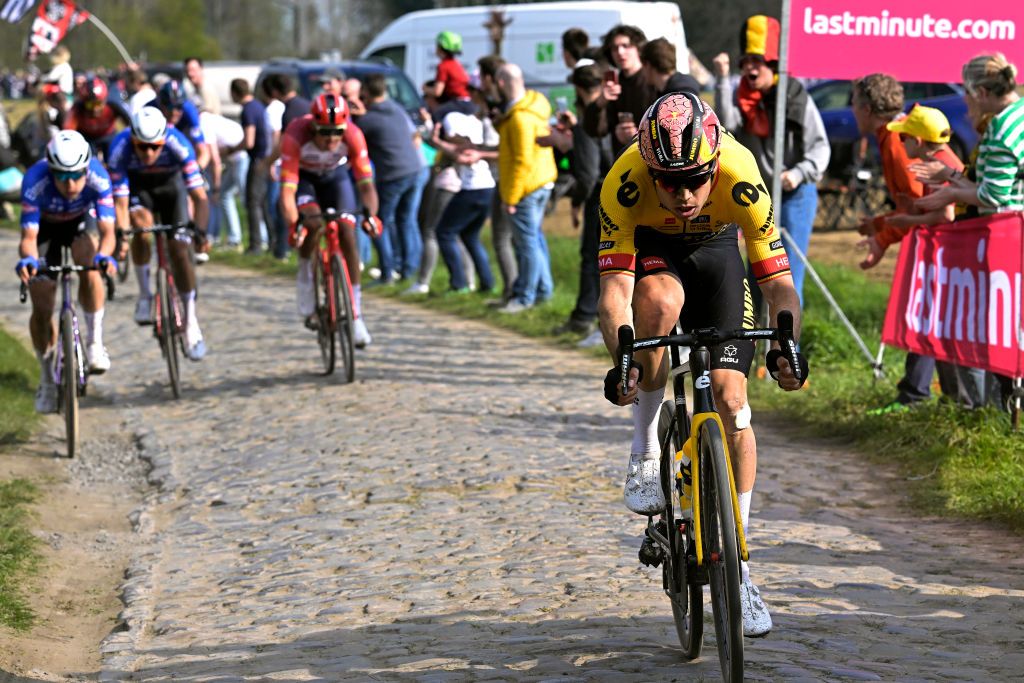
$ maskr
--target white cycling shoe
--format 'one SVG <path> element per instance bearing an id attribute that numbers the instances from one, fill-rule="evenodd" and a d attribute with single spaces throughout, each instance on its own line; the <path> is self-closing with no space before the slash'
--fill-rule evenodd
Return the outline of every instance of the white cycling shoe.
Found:
<path id="1" fill-rule="evenodd" d="M 148 325 L 152 324 L 152 310 L 153 296 L 145 296 L 140 294 L 135 307 L 134 318 L 135 322 L 140 325 Z"/>
<path id="2" fill-rule="evenodd" d="M 666 503 L 660 480 L 660 464 L 658 459 L 648 459 L 642 454 L 631 454 L 629 461 L 624 488 L 624 503 L 629 510 L 642 515 L 652 515 L 664 510 Z"/>
<path id="3" fill-rule="evenodd" d="M 58 411 L 57 400 L 57 387 L 52 383 L 48 382 L 39 384 L 35 397 L 35 408 L 36 412 L 44 414 L 55 413 Z"/>
<path id="4" fill-rule="evenodd" d="M 758 588 L 748 578 L 740 582 L 740 599 L 743 623 L 744 637 L 763 637 L 771 631 L 773 625 L 771 616 L 760 595 Z"/>
<path id="5" fill-rule="evenodd" d="M 372 343 L 372 338 L 362 318 L 360 317 L 355 319 L 354 324 L 354 336 L 353 341 L 356 348 L 363 349 Z"/>
<path id="6" fill-rule="evenodd" d="M 107 351 L 103 345 L 99 343 L 93 342 L 86 347 L 86 355 L 89 373 L 97 375 L 103 374 L 110 369 L 111 363 L 110 358 Z"/>
<path id="7" fill-rule="evenodd" d="M 197 324 L 187 326 L 185 334 L 186 349 L 185 354 L 191 361 L 199 361 L 205 356 L 207 351 L 201 331 Z"/>
<path id="8" fill-rule="evenodd" d="M 300 317 L 304 320 L 310 317 L 315 312 L 316 300 L 315 302 L 314 280 L 305 281 L 301 279 L 296 279 L 296 297 L 297 309 Z"/>

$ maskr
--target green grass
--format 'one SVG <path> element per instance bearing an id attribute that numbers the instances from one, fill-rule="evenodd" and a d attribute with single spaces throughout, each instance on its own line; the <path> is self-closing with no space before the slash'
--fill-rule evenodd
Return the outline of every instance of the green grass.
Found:
<path id="1" fill-rule="evenodd" d="M 38 491 L 33 484 L 22 478 L 0 483 L 0 624 L 18 631 L 27 630 L 33 623 L 34 615 L 21 589 L 20 580 L 37 569 L 39 558 L 36 549 L 37 541 L 26 526 L 28 507 L 38 497 Z"/>
<path id="2" fill-rule="evenodd" d="M 795 394 L 778 391 L 772 382 L 752 381 L 751 401 L 759 410 L 770 410 L 806 432 L 850 443 L 873 463 L 896 467 L 906 480 L 905 491 L 921 510 L 941 515 L 998 521 L 1024 533 L 1024 436 L 1011 431 L 1008 417 L 991 409 L 969 412 L 935 399 L 907 413 L 870 416 L 867 411 L 895 399 L 897 382 L 902 375 L 905 354 L 897 349 L 887 349 L 884 359 L 886 377 L 875 381 L 869 365 L 816 288 L 809 280 L 804 292 L 807 297 L 802 345 L 812 366 L 808 388 Z M 877 351 L 889 287 L 868 281 L 853 268 L 821 267 L 818 271 L 872 351 Z"/>
<path id="3" fill-rule="evenodd" d="M 34 408 L 34 392 L 38 379 L 39 368 L 35 358 L 19 341 L 0 328 L 0 406 L 4 406 L 0 413 L 0 446 L 25 441 L 39 420 Z"/>

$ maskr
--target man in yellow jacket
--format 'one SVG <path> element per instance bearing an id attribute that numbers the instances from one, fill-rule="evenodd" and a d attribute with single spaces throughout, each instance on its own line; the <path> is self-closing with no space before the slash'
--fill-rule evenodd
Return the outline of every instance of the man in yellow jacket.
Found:
<path id="1" fill-rule="evenodd" d="M 513 285 L 513 297 L 499 310 L 506 313 L 518 313 L 550 298 L 554 292 L 548 249 L 542 230 L 544 210 L 557 174 L 552 148 L 537 145 L 537 138 L 549 135 L 550 103 L 539 93 L 525 88 L 521 69 L 513 64 L 504 64 L 497 73 L 496 82 L 505 106 L 505 115 L 497 124 L 500 140 L 498 149 L 499 177 L 498 186 L 503 208 L 508 214 L 513 227 L 513 241 L 518 267 L 518 275 Z"/>

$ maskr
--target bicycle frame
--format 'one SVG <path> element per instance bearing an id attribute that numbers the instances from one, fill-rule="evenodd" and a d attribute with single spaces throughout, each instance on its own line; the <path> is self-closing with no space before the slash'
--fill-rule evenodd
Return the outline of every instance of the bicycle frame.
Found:
<path id="1" fill-rule="evenodd" d="M 62 303 L 58 319 L 67 311 L 71 312 L 73 336 L 73 346 L 75 350 L 77 363 L 76 365 L 78 376 L 76 384 L 78 392 L 81 393 L 86 384 L 86 374 L 79 323 L 76 310 L 73 304 L 73 296 L 71 290 L 72 281 L 71 272 L 94 269 L 80 266 L 64 266 L 58 267 L 50 266 L 51 272 L 60 272 L 61 278 Z M 58 326 L 55 361 L 53 368 L 55 386 L 62 387 L 63 357 L 63 347 L 60 336 L 62 332 Z M 70 250 L 65 246 L 64 261 L 70 262 Z"/>
<path id="2" fill-rule="evenodd" d="M 155 234 L 155 249 L 157 257 L 157 269 L 166 272 L 170 287 L 174 295 L 171 301 L 177 301 L 177 291 L 168 253 L 167 238 L 168 233 L 177 234 L 188 230 L 188 224 L 179 225 L 156 225 L 145 228 L 134 228 L 125 231 L 125 235 L 146 234 Z M 171 305 L 175 331 L 180 333 L 184 328 L 183 312 L 179 303 Z M 161 311 L 162 302 L 160 302 L 159 297 L 155 297 L 154 332 L 158 339 L 162 332 Z"/>
<path id="3" fill-rule="evenodd" d="M 333 255 L 338 254 L 345 266 L 345 285 L 351 293 L 352 287 L 350 272 L 350 266 L 341 247 L 340 238 L 340 220 L 350 216 L 353 225 L 357 225 L 355 217 L 344 213 L 339 213 L 332 209 L 328 209 L 317 215 L 310 215 L 305 217 L 306 219 L 317 218 L 323 218 L 323 224 L 316 236 L 319 242 L 316 248 L 316 258 L 320 260 L 325 273 L 331 273 L 330 262 Z M 332 325 L 336 323 L 339 317 L 337 303 L 332 296 L 329 302 Z M 359 317 L 359 312 L 356 308 L 353 296 L 353 313 L 355 317 Z M 304 228 L 307 232 L 309 228 Z"/>

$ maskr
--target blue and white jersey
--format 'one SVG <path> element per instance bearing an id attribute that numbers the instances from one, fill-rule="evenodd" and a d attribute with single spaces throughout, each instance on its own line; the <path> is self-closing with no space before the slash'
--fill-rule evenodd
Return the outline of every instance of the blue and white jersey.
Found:
<path id="1" fill-rule="evenodd" d="M 79 218 L 92 211 L 99 221 L 115 221 L 111 179 L 101 162 L 93 156 L 88 167 L 85 187 L 78 196 L 70 200 L 64 197 L 58 190 L 46 160 L 40 160 L 30 167 L 23 178 L 21 198 L 22 203 L 21 226 L 23 230 L 38 230 L 41 222 L 64 222 Z"/>
<path id="2" fill-rule="evenodd" d="M 194 145 L 205 144 L 206 142 L 201 128 L 199 111 L 191 101 L 186 100 L 184 103 L 181 117 L 176 124 L 173 124 L 176 128 L 185 133 L 189 140 Z M 152 99 L 146 106 L 159 107 L 158 99 Z"/>
<path id="3" fill-rule="evenodd" d="M 193 147 L 183 133 L 172 126 L 168 126 L 164 144 L 155 162 L 149 166 L 144 165 L 133 147 L 130 128 L 119 133 L 110 146 L 107 162 L 113 187 L 113 197 L 130 197 L 130 181 L 149 187 L 171 178 L 175 173 L 181 173 L 188 189 L 203 188 L 203 181 Z"/>

